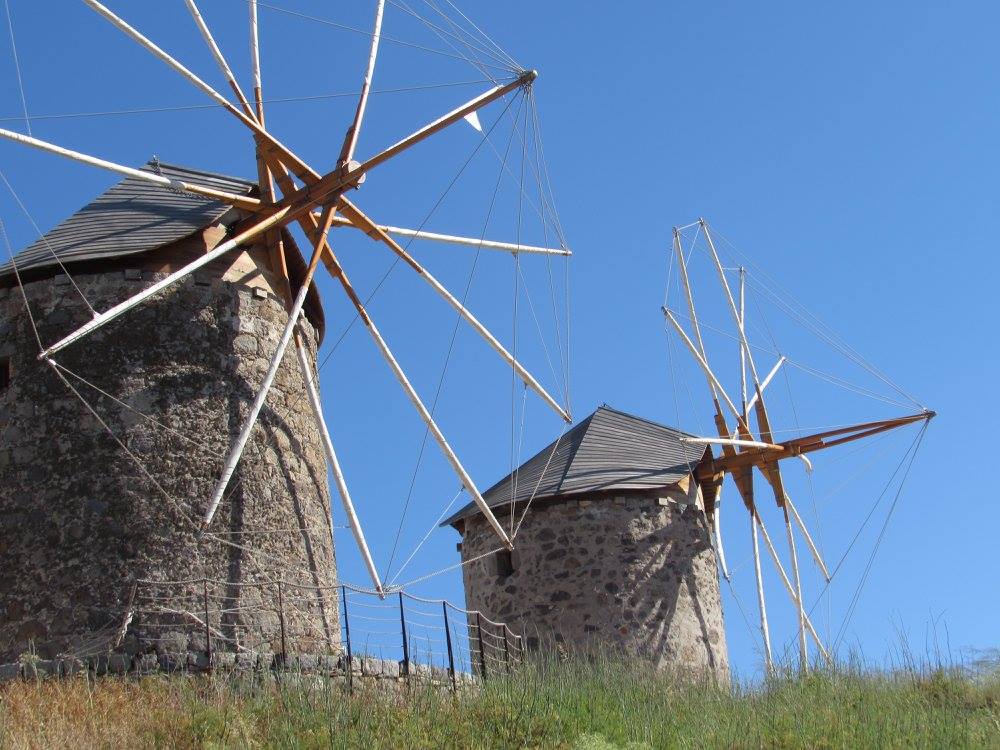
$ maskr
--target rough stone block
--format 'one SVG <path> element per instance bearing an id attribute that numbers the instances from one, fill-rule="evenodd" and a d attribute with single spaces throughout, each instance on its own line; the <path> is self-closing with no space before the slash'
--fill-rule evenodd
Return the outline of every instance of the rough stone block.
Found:
<path id="1" fill-rule="evenodd" d="M 3 682 L 19 678 L 21 675 L 21 665 L 16 663 L 11 664 L 4 664 L 0 665 L 0 682 Z"/>
<path id="2" fill-rule="evenodd" d="M 394 660 L 384 660 L 383 662 L 382 673 L 384 677 L 393 678 L 398 678 L 401 674 L 401 663 Z"/>
<path id="3" fill-rule="evenodd" d="M 165 672 L 173 672 L 182 671 L 186 665 L 186 654 L 167 653 L 159 654 L 159 661 L 160 669 Z"/>
<path id="4" fill-rule="evenodd" d="M 235 654 L 235 666 L 237 669 L 251 671 L 257 669 L 258 665 L 259 657 L 256 652 L 248 651 L 243 651 Z"/>
<path id="5" fill-rule="evenodd" d="M 23 664 L 23 671 L 26 678 L 31 679 L 38 679 L 48 677 L 59 677 L 59 670 L 60 660 L 33 660 Z"/>
<path id="6" fill-rule="evenodd" d="M 131 659 L 127 655 L 115 653 L 109 656 L 107 668 L 109 673 L 116 674 L 123 674 L 127 673 L 131 666 Z"/>
<path id="7" fill-rule="evenodd" d="M 189 670 L 200 671 L 207 670 L 210 665 L 209 655 L 203 651 L 193 651 L 187 653 L 187 666 Z"/>
<path id="8" fill-rule="evenodd" d="M 98 655 L 87 659 L 89 668 L 96 676 L 102 676 L 108 673 L 108 657 L 105 655 Z"/>
<path id="9" fill-rule="evenodd" d="M 78 674 L 86 669 L 86 664 L 79 659 L 71 657 L 60 660 L 58 666 L 59 674 L 63 676 L 72 676 Z"/>
<path id="10" fill-rule="evenodd" d="M 142 674 L 152 674 L 159 670 L 159 661 L 157 655 L 151 653 L 136 656 L 134 660 L 135 669 Z"/>
<path id="11" fill-rule="evenodd" d="M 229 652 L 213 652 L 211 660 L 212 667 L 216 669 L 220 669 L 228 671 L 234 669 L 236 664 L 236 654 Z"/>
<path id="12" fill-rule="evenodd" d="M 340 667 L 342 657 L 331 655 L 320 655 L 317 660 L 317 669 L 323 673 L 328 675 L 332 675 L 342 671 L 341 666 Z"/>
<path id="13" fill-rule="evenodd" d="M 430 679 L 431 675 L 430 665 L 415 663 L 410 662 L 410 675 L 416 679 L 425 680 Z"/>
<path id="14" fill-rule="evenodd" d="M 268 293 L 266 289 L 259 287 L 254 287 L 253 292 L 253 297 L 259 300 L 264 300 L 268 298 Z"/>

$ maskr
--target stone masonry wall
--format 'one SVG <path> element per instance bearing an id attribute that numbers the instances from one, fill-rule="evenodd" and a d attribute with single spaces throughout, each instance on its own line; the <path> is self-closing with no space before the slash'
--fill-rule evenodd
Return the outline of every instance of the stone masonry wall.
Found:
<path id="1" fill-rule="evenodd" d="M 286 354 L 265 409 L 212 526 L 201 536 L 196 527 L 207 506 L 232 436 L 238 433 L 287 318 L 282 301 L 259 285 L 229 282 L 221 271 L 188 278 L 55 356 L 59 363 L 106 394 L 70 374 L 65 376 L 114 432 L 115 438 L 37 356 L 38 350 L 18 287 L 0 289 L 0 361 L 9 359 L 13 377 L 0 402 L 0 661 L 15 660 L 29 648 L 43 658 L 84 653 L 100 636 L 119 628 L 133 579 L 180 580 L 207 577 L 225 582 L 217 602 L 215 651 L 243 646 L 276 651 L 277 611 L 260 587 L 240 587 L 240 583 L 278 579 L 313 587 L 337 585 L 325 461 L 293 349 Z M 284 605 L 289 650 L 306 653 L 338 653 L 340 644 L 337 591 L 288 591 Z M 153 599 L 140 602 L 123 647 L 127 655 L 206 649 L 190 614 Z M 66 275 L 29 282 L 25 288 L 43 342 L 49 345 L 91 317 Z M 92 305 L 100 311 L 162 278 L 162 273 L 117 270 L 72 276 Z M 305 322 L 312 361 L 317 343 L 315 331 Z M 201 598 L 201 584 L 192 585 L 192 602 Z"/>
<path id="2" fill-rule="evenodd" d="M 515 542 L 516 549 L 512 554 L 513 572 L 503 576 L 494 554 L 463 567 L 467 607 L 483 611 L 490 618 L 508 622 L 514 631 L 524 636 L 528 650 L 555 641 L 568 649 L 609 650 L 651 661 L 658 668 L 697 676 L 708 675 L 725 684 L 730 679 L 716 560 L 704 511 L 697 505 L 681 505 L 672 500 L 638 496 L 624 496 L 537 503 L 526 517 Z M 467 520 L 462 545 L 462 560 L 469 560 L 498 546 L 495 536 L 480 514 Z"/>

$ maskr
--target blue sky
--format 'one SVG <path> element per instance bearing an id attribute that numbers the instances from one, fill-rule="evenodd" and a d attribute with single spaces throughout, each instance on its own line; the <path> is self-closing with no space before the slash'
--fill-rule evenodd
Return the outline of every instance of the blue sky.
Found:
<path id="1" fill-rule="evenodd" d="M 989 475 L 969 458 L 988 452 L 997 413 L 986 387 L 998 374 L 992 271 L 997 220 L 999 62 L 994 36 L 1000 13 L 993 3 L 713 3 L 543 4 L 516 1 L 462 6 L 517 62 L 541 71 L 535 88 L 553 189 L 573 258 L 569 265 L 571 407 L 579 419 L 602 403 L 699 433 L 711 425 L 706 386 L 673 342 L 673 366 L 660 308 L 667 285 L 671 228 L 705 217 L 752 268 L 751 277 L 783 288 L 909 393 L 939 412 L 924 440 L 841 642 L 876 661 L 891 658 L 903 634 L 920 654 L 934 638 L 957 657 L 969 649 L 994 647 L 999 608 L 991 603 L 998 567 L 987 537 L 1000 520 Z M 323 370 L 324 402 L 380 568 L 387 564 L 407 494 L 411 495 L 397 555 L 408 556 L 456 492 L 458 484 L 431 443 L 409 490 L 424 430 L 360 328 L 351 328 Z M 38 115 L 200 105 L 208 100 L 78 2 L 10 0 L 29 112 Z M 511 468 L 512 424 L 525 458 L 559 435 L 559 422 L 530 396 L 521 435 L 521 392 L 511 395 L 510 373 L 467 328 L 459 328 L 436 414 L 479 485 L 488 486 Z M 31 120 L 37 136 L 133 166 L 151 158 L 245 176 L 253 175 L 251 140 L 224 112 L 208 109 Z M 374 95 L 358 155 L 372 153 L 489 86 L 481 72 L 462 61 L 399 43 L 447 49 L 397 5 L 389 4 L 375 90 L 454 83 L 463 85 Z M 484 253 L 477 264 L 468 304 L 510 345 L 516 333 L 520 356 L 556 392 L 562 376 L 556 351 L 564 341 L 565 264 L 540 260 L 524 256 L 514 323 L 514 269 L 511 257 Z M 270 99 L 356 91 L 368 42 L 362 35 L 262 7 L 265 90 Z M 912 430 L 849 455 L 816 458 L 812 483 L 796 465 L 785 470 L 811 520 L 815 498 L 826 553 L 837 561 L 915 435 Z M 455 316 L 404 268 L 394 268 L 372 302 L 372 312 L 420 392 L 431 402 L 448 352 Z M 382 223 L 419 225 L 479 140 L 477 132 L 461 124 L 371 175 L 356 201 Z M 2 143 L 0 165 L 41 228 L 50 227 L 115 181 L 111 175 Z M 861 421 L 906 411 L 790 369 L 771 406 L 783 429 Z M 271 104 L 268 127 L 321 171 L 333 166 L 354 103 L 351 96 Z M 745 675 L 759 667 L 759 650 L 739 608 L 756 618 L 745 514 L 729 486 L 723 519 L 735 594 L 724 588 L 731 661 Z M 791 358 L 891 397 L 892 393 L 760 299 L 755 337 Z M 220 90 L 225 88 L 180 2 L 111 5 Z M 500 167 L 489 148 L 483 147 L 428 221 L 427 229 L 479 235 Z M 816 613 L 818 629 L 836 637 L 894 493 L 888 491 Z M 239 0 L 203 0 L 202 9 L 245 86 L 249 85 L 244 4 Z M 550 240 L 519 199 L 518 181 L 508 174 L 501 180 L 486 236 L 513 240 L 521 206 L 523 242 Z M 347 234 L 336 237 L 358 289 L 371 291 L 392 261 L 379 246 Z M 415 242 L 412 250 L 457 293 L 467 284 L 475 251 Z M 372 4 L 279 0 L 272 4 L 358 28 L 369 25 Z M 442 529 L 430 535 L 400 581 L 455 564 L 457 534 Z M 23 130 L 17 81 L 6 35 L 0 35 L 1 126 Z M 728 325 L 720 291 L 702 254 L 691 270 L 706 322 Z M 767 588 L 776 648 L 793 636 L 793 612 L 772 574 Z M 352 316 L 336 287 L 321 279 L 328 319 L 327 355 Z M 7 194 L 0 208 L 17 247 L 31 241 L 33 229 Z M 337 532 L 342 578 L 363 583 L 364 573 L 347 533 Z M 717 352 L 728 387 L 735 387 L 735 350 L 725 337 L 708 333 L 705 344 Z M 460 576 L 454 570 L 418 585 L 420 593 L 461 599 Z M 502 125 L 492 140 L 501 151 L 510 125 Z M 781 536 L 773 506 L 769 529 Z"/>

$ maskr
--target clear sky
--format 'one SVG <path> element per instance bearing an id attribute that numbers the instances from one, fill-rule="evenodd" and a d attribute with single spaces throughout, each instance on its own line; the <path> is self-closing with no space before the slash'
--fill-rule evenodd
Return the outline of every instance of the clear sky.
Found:
<path id="1" fill-rule="evenodd" d="M 996 562 L 992 540 L 1000 518 L 987 461 L 998 415 L 987 388 L 998 380 L 995 292 L 1000 54 L 994 38 L 1000 15 L 995 3 L 539 3 L 515 1 L 463 4 L 462 8 L 520 64 L 541 71 L 535 89 L 551 180 L 569 247 L 571 407 L 578 420 L 602 403 L 702 434 L 712 426 L 707 386 L 665 330 L 660 308 L 667 290 L 671 228 L 703 217 L 726 238 L 719 251 L 751 267 L 753 330 L 765 371 L 777 352 L 898 400 L 897 394 L 785 319 L 760 286 L 781 287 L 917 400 L 940 413 L 926 435 L 852 612 L 851 603 L 896 490 L 884 495 L 814 616 L 823 636 L 878 662 L 897 656 L 903 639 L 920 655 L 937 647 L 956 658 L 997 645 Z M 353 314 L 329 279 L 321 279 L 328 320 L 323 398 L 379 567 L 386 568 L 409 494 L 394 570 L 422 539 L 459 487 L 432 443 L 409 490 L 424 430 L 359 326 L 334 346 Z M 205 97 L 78 2 L 10 0 L 28 110 L 32 116 L 205 104 Z M 552 242 L 519 195 L 519 144 L 500 183 L 497 157 L 511 128 L 500 124 L 485 147 L 474 129 L 461 124 L 371 175 L 356 199 L 379 222 L 418 226 L 477 144 L 478 154 L 426 223 L 429 230 L 480 235 L 497 183 L 501 184 L 485 236 L 515 240 L 520 206 L 523 242 Z M 559 434 L 559 422 L 530 395 L 521 436 L 521 391 L 511 395 L 510 372 L 466 327 L 459 329 L 436 413 L 479 486 L 487 487 L 511 468 L 512 422 L 516 455 L 527 458 Z M 254 176 L 251 141 L 232 118 L 213 108 L 31 120 L 38 136 L 131 166 L 151 158 L 249 177 Z M 460 60 L 421 49 L 449 50 L 398 3 L 388 4 L 375 90 L 463 84 L 374 95 L 357 153 L 369 155 L 489 86 L 481 72 Z M 523 256 L 515 324 L 512 258 L 483 252 L 467 300 L 508 346 L 517 331 L 518 352 L 547 388 L 560 392 L 566 266 L 543 259 Z M 277 99 L 356 91 L 368 45 L 363 35 L 262 6 L 265 95 Z M 817 457 L 811 483 L 798 465 L 785 469 L 831 564 L 840 558 L 916 435 L 913 428 L 855 453 Z M 371 303 L 373 313 L 419 391 L 432 402 L 454 329 L 455 315 L 404 267 L 395 267 Z M 0 165 L 39 226 L 46 230 L 114 182 L 115 176 L 0 142 Z M 782 430 L 862 421 L 916 410 L 837 389 L 792 366 L 775 383 L 774 417 Z M 724 499 L 724 535 L 734 577 L 724 593 L 731 662 L 747 676 L 761 664 L 754 624 L 756 609 L 745 512 L 729 485 Z M 322 172 L 333 166 L 354 105 L 352 96 L 271 104 L 268 127 Z M 220 90 L 226 89 L 180 0 L 110 4 Z M 204 0 L 200 5 L 245 88 L 249 87 L 244 1 Z M 335 237 L 359 289 L 370 293 L 392 261 L 382 248 L 340 229 Z M 415 242 L 411 249 L 458 294 L 467 284 L 475 250 Z M 271 5 L 354 27 L 368 27 L 373 3 L 276 0 Z M 0 33 L 0 126 L 25 129 L 9 37 Z M 399 580 L 409 580 L 457 563 L 453 530 L 433 532 Z M 728 326 L 720 290 L 702 253 L 691 272 L 707 323 Z M 766 561 L 776 650 L 794 635 L 793 611 Z M 738 391 L 736 349 L 714 330 L 705 335 L 727 387 Z M 18 248 L 33 239 L 32 227 L 5 191 L 0 211 Z M 364 584 L 364 572 L 347 532 L 336 532 L 342 578 Z M 461 600 L 460 575 L 454 570 L 416 585 L 416 592 Z M 810 603 L 820 589 L 805 550 L 799 547 Z M 773 502 L 765 511 L 777 542 L 782 535 Z M 675 268 L 669 304 L 682 310 Z M 496 105 L 481 116 L 487 128 L 503 108 Z"/>

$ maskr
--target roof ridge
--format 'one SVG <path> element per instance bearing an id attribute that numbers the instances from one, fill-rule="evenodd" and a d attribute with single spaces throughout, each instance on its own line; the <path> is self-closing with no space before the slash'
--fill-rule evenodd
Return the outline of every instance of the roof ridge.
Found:
<path id="1" fill-rule="evenodd" d="M 240 177 L 229 175 L 223 173 L 194 168 L 154 158 L 147 161 L 140 169 L 144 171 L 149 171 L 154 173 L 159 169 L 164 168 L 193 175 L 230 181 L 243 183 L 250 187 L 256 187 L 258 181 Z M 114 185 L 118 185 L 130 178 L 127 176 Z"/>
<path id="2" fill-rule="evenodd" d="M 599 411 L 604 410 L 616 413 L 634 420 L 646 423 L 655 427 L 667 430 L 682 435 L 692 437 L 696 436 L 683 430 L 643 417 L 616 408 L 611 406 L 606 403 L 602 403 L 591 417 Z"/>

